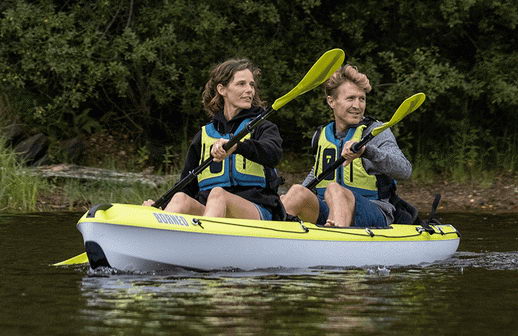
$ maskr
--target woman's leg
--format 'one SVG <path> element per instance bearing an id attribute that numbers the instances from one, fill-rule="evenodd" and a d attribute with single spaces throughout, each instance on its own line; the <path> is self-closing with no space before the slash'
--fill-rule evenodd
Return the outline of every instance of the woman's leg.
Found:
<path id="1" fill-rule="evenodd" d="M 229 192 L 220 187 L 216 187 L 210 191 L 203 216 L 218 217 L 236 218 L 257 219 L 261 219 L 259 211 L 255 205 L 255 204 L 239 196 Z"/>
<path id="2" fill-rule="evenodd" d="M 205 206 L 200 203 L 196 200 L 188 195 L 182 192 L 177 192 L 172 198 L 164 210 L 168 212 L 172 212 L 179 213 L 195 215 L 203 215 L 205 210 Z"/>
<path id="3" fill-rule="evenodd" d="M 329 207 L 329 216 L 325 226 L 347 227 L 351 226 L 353 218 L 355 206 L 355 197 L 351 191 L 341 186 L 337 183 L 334 182 L 329 184 L 325 192 L 325 200 Z"/>
<path id="4" fill-rule="evenodd" d="M 285 195 L 281 196 L 281 200 L 287 213 L 291 215 L 296 216 L 305 221 L 313 223 L 316 223 L 319 216 L 319 204 L 317 196 L 311 191 L 305 187 L 299 184 L 296 184 L 291 187 Z"/>

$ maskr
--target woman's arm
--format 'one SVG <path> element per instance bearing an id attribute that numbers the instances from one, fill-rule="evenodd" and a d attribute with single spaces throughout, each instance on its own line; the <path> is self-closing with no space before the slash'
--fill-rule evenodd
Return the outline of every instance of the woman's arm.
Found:
<path id="1" fill-rule="evenodd" d="M 274 167 L 279 164 L 282 156 L 282 143 L 283 141 L 281 137 L 277 126 L 271 122 L 265 121 L 253 131 L 251 138 L 237 144 L 236 154 L 242 155 L 246 158 L 267 167 Z"/>
<path id="2" fill-rule="evenodd" d="M 201 131 L 199 131 L 194 137 L 189 147 L 182 172 L 180 177 L 183 178 L 189 174 L 189 172 L 198 167 L 200 161 L 201 145 Z M 197 179 L 195 177 L 182 191 L 194 198 L 197 194 L 199 192 L 199 188 Z"/>

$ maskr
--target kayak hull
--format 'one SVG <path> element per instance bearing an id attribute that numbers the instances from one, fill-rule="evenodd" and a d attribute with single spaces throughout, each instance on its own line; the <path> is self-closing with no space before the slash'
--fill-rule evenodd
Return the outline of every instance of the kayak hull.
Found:
<path id="1" fill-rule="evenodd" d="M 442 225 L 435 227 L 436 233 L 432 234 L 423 231 L 420 226 L 406 225 L 393 225 L 388 229 L 334 228 L 319 227 L 310 223 L 258 221 L 199 217 L 168 213 L 153 208 L 119 204 L 114 204 L 109 209 L 97 211 L 93 216 L 88 217 L 88 213 L 80 219 L 78 226 L 86 245 L 93 244 L 101 249 L 108 266 L 125 271 L 155 271 L 178 267 L 202 270 L 233 268 L 248 270 L 280 267 L 303 268 L 323 266 L 342 267 L 352 267 L 374 265 L 411 265 L 433 262 L 449 258 L 458 248 L 459 236 L 452 225 Z M 87 247 L 88 258 L 92 261 L 93 256 Z"/>

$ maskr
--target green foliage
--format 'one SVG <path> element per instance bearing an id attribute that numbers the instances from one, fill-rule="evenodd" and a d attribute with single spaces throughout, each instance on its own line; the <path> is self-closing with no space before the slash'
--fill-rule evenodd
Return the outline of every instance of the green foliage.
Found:
<path id="1" fill-rule="evenodd" d="M 137 151 L 137 164 L 142 167 L 148 162 L 150 153 L 149 152 L 148 148 L 144 146 L 140 147 L 139 147 Z"/>
<path id="2" fill-rule="evenodd" d="M 487 152 L 482 150 L 478 145 L 480 137 L 478 129 L 470 127 L 470 125 L 460 123 L 457 127 L 457 131 L 453 137 L 453 141 L 454 145 L 447 158 L 450 164 L 447 168 L 454 179 L 463 182 L 463 179 L 471 177 L 465 173 L 479 171 L 477 168 L 481 167 L 487 158 Z"/>
<path id="3" fill-rule="evenodd" d="M 179 171 L 182 169 L 179 165 L 179 156 L 176 152 L 173 146 L 166 146 L 165 148 L 165 152 L 163 156 L 163 161 L 164 173 L 170 175 L 175 173 Z"/>
<path id="4" fill-rule="evenodd" d="M 513 0 L 461 0 L 380 2 L 373 0 L 330 2 L 315 0 L 268 1 L 216 0 L 207 2 L 180 0 L 156 1 L 95 1 L 79 0 L 65 3 L 52 0 L 26 1 L 4 1 L 0 7 L 0 90 L 20 120 L 28 124 L 36 131 L 42 131 L 56 141 L 74 136 L 116 131 L 128 134 L 142 147 L 149 141 L 176 149 L 176 156 L 185 154 L 185 145 L 207 118 L 202 110 L 200 98 L 210 67 L 230 57 L 249 57 L 262 68 L 261 95 L 270 103 L 291 89 L 325 50 L 341 46 L 346 52 L 349 62 L 368 74 L 374 89 L 368 98 L 368 113 L 381 120 L 387 119 L 405 98 L 419 91 L 426 92 L 428 99 L 419 110 L 393 129 L 403 150 L 413 159 L 430 157 L 432 153 L 442 153 L 431 164 L 432 170 L 442 170 L 453 156 L 460 172 L 472 168 L 517 170 L 516 135 L 518 131 L 518 83 L 517 40 L 518 8 Z M 328 120 L 330 115 L 321 90 L 316 90 L 296 99 L 271 118 L 279 125 L 286 150 L 309 150 L 309 140 L 316 126 Z M 482 160 L 471 153 L 489 148 Z"/>

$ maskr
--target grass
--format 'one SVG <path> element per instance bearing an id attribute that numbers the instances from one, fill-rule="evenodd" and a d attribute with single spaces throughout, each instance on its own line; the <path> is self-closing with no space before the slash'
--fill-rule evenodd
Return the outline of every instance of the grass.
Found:
<path id="1" fill-rule="evenodd" d="M 431 152 L 433 153 L 419 154 L 412 161 L 413 170 L 412 179 L 415 183 L 429 184 L 441 181 L 448 181 L 460 184 L 474 186 L 479 186 L 483 188 L 487 188 L 491 186 L 497 177 L 502 176 L 516 175 L 516 168 L 505 169 L 495 166 L 491 167 L 492 160 L 487 159 L 483 153 L 479 156 L 474 155 L 469 158 L 462 160 L 454 153 L 445 153 Z"/>
<path id="2" fill-rule="evenodd" d="M 8 148 L 4 140 L 0 139 L 0 211 L 25 212 L 59 210 L 70 210 L 87 209 L 94 204 L 115 202 L 119 203 L 140 204 L 149 198 L 156 199 L 163 194 L 174 184 L 173 180 L 159 187 L 155 187 L 138 182 L 130 183 L 124 183 L 101 181 L 85 181 L 74 179 L 47 179 L 34 175 L 17 160 L 17 156 L 12 149 Z"/>
<path id="3" fill-rule="evenodd" d="M 15 153 L 5 145 L 5 140 L 0 138 L 0 210 L 17 211 L 29 212 L 37 209 L 36 206 L 39 194 L 48 187 L 46 181 L 41 178 L 31 175 L 28 172 L 17 160 Z"/>
<path id="4" fill-rule="evenodd" d="M 11 149 L 7 148 L 4 141 L 0 139 L 0 210 L 14 212 L 24 212 L 58 210 L 85 210 L 95 204 L 104 203 L 116 203 L 139 204 L 150 198 L 155 200 L 162 195 L 174 184 L 174 180 L 158 187 L 155 187 L 137 182 L 133 183 L 127 183 L 100 181 L 87 181 L 75 179 L 46 179 L 32 175 L 17 160 L 16 155 Z M 516 149 L 510 149 L 507 153 L 506 158 L 511 166 L 510 170 L 487 169 L 483 162 L 488 157 L 474 155 L 474 148 L 469 148 L 464 153 L 464 160 L 451 158 L 452 153 L 418 155 L 413 160 L 413 172 L 412 181 L 421 184 L 429 184 L 446 180 L 470 186 L 477 186 L 488 189 L 500 175 L 516 176 Z M 312 157 L 290 153 L 285 153 L 284 159 L 278 167 L 281 172 L 290 174 L 307 172 L 311 169 Z"/>
<path id="5" fill-rule="evenodd" d="M 417 161 L 413 165 L 412 181 L 419 184 L 428 185 L 440 182 L 447 181 L 469 186 L 478 186 L 482 188 L 490 188 L 497 176 L 503 175 L 508 173 L 497 173 L 499 172 L 480 169 L 470 169 L 466 170 L 456 169 L 451 171 L 445 170 L 438 172 L 429 161 Z"/>
<path id="6" fill-rule="evenodd" d="M 516 176 L 518 169 L 518 136 L 512 127 L 505 128 L 503 132 L 504 136 L 498 139 L 492 138 L 486 133 L 466 123 L 459 123 L 457 130 L 451 137 L 450 145 L 444 146 L 428 144 L 419 151 L 412 161 L 414 169 L 413 176 L 413 181 L 424 183 L 432 183 L 438 180 L 446 180 L 461 184 L 485 187 L 490 187 L 498 176 Z"/>
<path id="7" fill-rule="evenodd" d="M 65 180 L 65 181 L 55 185 L 52 193 L 54 198 L 50 203 L 54 203 L 61 202 L 64 208 L 71 210 L 79 208 L 87 209 L 93 205 L 101 203 L 111 203 L 142 204 L 143 200 L 151 199 L 156 199 L 166 192 L 174 183 L 174 180 L 165 185 L 155 187 L 137 182 L 131 184 L 101 181 L 91 181 Z"/>

